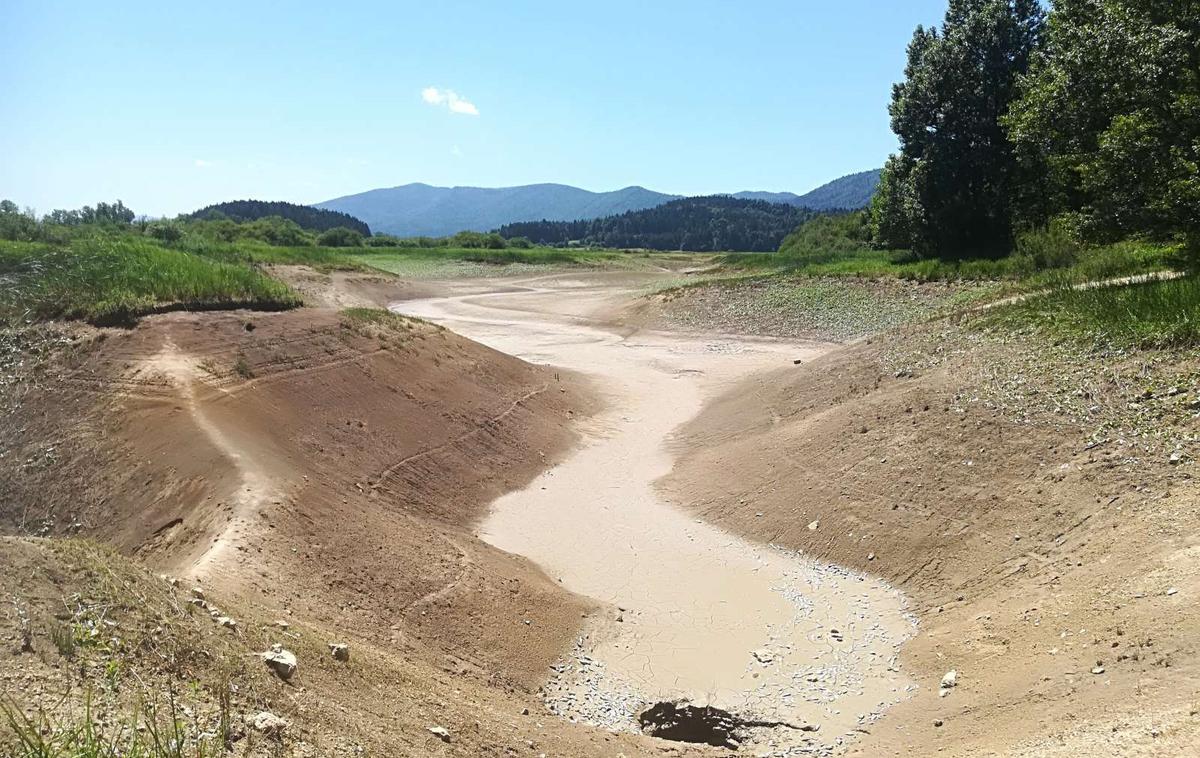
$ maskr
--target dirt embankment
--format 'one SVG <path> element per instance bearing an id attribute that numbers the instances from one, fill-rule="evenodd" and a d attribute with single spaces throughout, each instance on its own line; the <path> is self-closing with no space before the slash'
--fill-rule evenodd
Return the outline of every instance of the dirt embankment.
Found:
<path id="1" fill-rule="evenodd" d="M 332 311 L 308 311 L 291 314 L 175 314 L 149 319 L 136 329 L 107 337 L 39 395 L 27 396 L 25 412 L 34 417 L 8 438 L 24 451 L 51 439 L 55 464 L 24 469 L 10 481 L 7 502 L 21 503 L 24 524 L 44 523 L 50 534 L 66 530 L 103 540 L 160 568 L 199 575 L 282 609 L 357 630 L 383 642 L 407 633 L 446 646 L 463 664 L 504 673 L 531 685 L 547 665 L 537 652 L 568 637 L 580 613 L 536 571 L 474 539 L 469 528 L 493 497 L 529 479 L 571 443 L 570 416 L 588 402 L 570 385 L 542 371 L 420 322 L 380 325 L 353 320 Z M 494 623 L 512 626 L 503 634 L 479 634 L 479 627 Z"/>
<path id="2" fill-rule="evenodd" d="M 1200 749 L 1200 554 L 1197 489 L 1188 460 L 1172 464 L 1164 453 L 1151 455 L 1137 438 L 1097 437 L 1050 402 L 1048 389 L 1015 377 L 1005 379 L 1035 404 L 1004 408 L 980 400 L 987 382 L 997 382 L 997 365 L 984 350 L 945 351 L 939 365 L 920 360 L 916 329 L 840 349 L 806 365 L 760 375 L 722 394 L 676 436 L 677 465 L 660 486 L 674 501 L 731 530 L 881 576 L 908 592 L 920 620 L 920 633 L 904 647 L 902 666 L 921 686 L 915 697 L 891 710 L 849 752 L 864 755 L 1184 755 Z M 1122 409 L 1132 401 L 1115 393 L 1094 395 L 1088 387 L 1085 412 L 1103 418 L 1107 404 Z M 939 681 L 953 669 L 958 683 L 939 698 Z M 1161 389 L 1173 405 L 1194 387 Z"/>
<path id="3" fill-rule="evenodd" d="M 227 608 L 261 626 L 279 617 L 312 630 L 311 647 L 320 649 L 323 637 L 349 639 L 359 655 L 377 662 L 351 681 L 332 686 L 320 676 L 302 682 L 313 691 L 302 703 L 278 689 L 272 705 L 298 715 L 294 735 L 368 747 L 387 755 L 502 754 L 537 743 L 554 754 L 583 755 L 614 748 L 639 753 L 637 738 L 607 735 L 549 719 L 534 692 L 589 611 L 588 603 L 562 590 L 531 563 L 486 545 L 472 527 L 494 497 L 528 482 L 564 454 L 574 441 L 573 418 L 593 411 L 589 390 L 569 375 L 521 362 L 426 323 L 381 313 L 369 316 L 306 309 L 283 314 L 183 313 L 151 317 L 132 330 L 69 330 L 43 367 L 6 387 L 0 522 L 9 535 L 81 536 L 107 543 L 155 568 L 200 583 Z M 432 739 L 420 721 L 426 718 L 453 731 L 451 744 Z M 34 596 L 31 613 L 53 616 L 56 601 Z"/>

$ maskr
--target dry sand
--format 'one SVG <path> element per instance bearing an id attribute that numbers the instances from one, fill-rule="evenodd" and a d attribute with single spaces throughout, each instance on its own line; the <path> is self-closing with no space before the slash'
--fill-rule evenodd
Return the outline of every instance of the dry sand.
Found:
<path id="1" fill-rule="evenodd" d="M 481 293 L 464 283 L 465 294 L 394 304 L 393 310 L 429 319 L 505 353 L 583 373 L 592 380 L 609 404 L 589 425 L 586 441 L 572 456 L 522 489 L 497 499 L 480 529 L 482 538 L 499 548 L 530 558 L 570 590 L 607 603 L 607 611 L 591 617 L 575 649 L 566 653 L 545 691 L 550 707 L 571 718 L 618 729 L 635 729 L 637 713 L 655 701 L 683 698 L 729 710 L 746 719 L 821 727 L 818 733 L 785 728 L 759 730 L 754 741 L 815 749 L 834 745 L 909 693 L 911 684 L 895 665 L 899 646 L 915 630 L 900 593 L 877 579 L 769 546 L 758 545 L 692 518 L 660 497 L 654 483 L 673 468 L 666 444 L 673 430 L 695 416 L 708 398 L 751 374 L 818 356 L 829 345 L 746 338 L 693 338 L 650 332 L 621 337 L 589 320 L 588 314 L 602 312 L 634 282 L 614 282 L 604 275 L 562 275 L 515 282 L 506 292 Z"/>

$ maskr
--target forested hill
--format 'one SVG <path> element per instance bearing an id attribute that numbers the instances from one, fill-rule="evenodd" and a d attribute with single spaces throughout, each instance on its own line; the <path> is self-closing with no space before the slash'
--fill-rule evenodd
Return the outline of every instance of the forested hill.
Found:
<path id="1" fill-rule="evenodd" d="M 784 203 L 816 210 L 856 210 L 868 206 L 878 187 L 881 170 L 875 169 L 844 176 L 829 182 L 803 195 L 786 192 L 745 191 L 733 194 L 737 198 L 762 200 L 778 203 Z"/>
<path id="2" fill-rule="evenodd" d="M 314 231 L 324 231 L 338 227 L 350 228 L 366 236 L 372 235 L 368 224 L 346 213 L 279 201 L 273 202 L 254 200 L 239 200 L 210 205 L 192 214 L 193 219 L 210 219 L 222 215 L 236 221 L 251 221 L 272 216 L 277 216 L 294 222 L 302 228 Z"/>
<path id="3" fill-rule="evenodd" d="M 521 222 L 504 225 L 498 230 L 505 238 L 524 237 L 538 244 L 563 244 L 574 241 L 602 247 L 700 251 L 775 251 L 785 236 L 803 222 L 816 215 L 815 211 L 790 205 L 722 196 L 682 198 L 651 208 L 591 220 Z"/>

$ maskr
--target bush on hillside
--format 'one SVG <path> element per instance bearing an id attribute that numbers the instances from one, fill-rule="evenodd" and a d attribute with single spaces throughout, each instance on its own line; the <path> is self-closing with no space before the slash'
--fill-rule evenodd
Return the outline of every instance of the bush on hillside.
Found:
<path id="1" fill-rule="evenodd" d="M 328 247 L 358 247 L 363 245 L 363 235 L 355 230 L 344 227 L 335 227 L 322 233 L 318 236 L 316 241 L 318 245 Z"/>

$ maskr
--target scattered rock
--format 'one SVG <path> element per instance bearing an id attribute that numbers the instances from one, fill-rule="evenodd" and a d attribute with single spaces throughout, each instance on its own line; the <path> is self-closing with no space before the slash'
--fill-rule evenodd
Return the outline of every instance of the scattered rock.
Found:
<path id="1" fill-rule="evenodd" d="M 934 719 L 933 722 L 933 726 L 936 727 L 941 727 L 944 725 L 944 721 L 941 719 Z"/>
<path id="2" fill-rule="evenodd" d="M 348 661 L 350 658 L 350 650 L 348 645 L 344 643 L 327 643 L 333 659 L 340 661 Z"/>
<path id="3" fill-rule="evenodd" d="M 763 664 L 770 664 L 774 659 L 774 655 L 770 650 L 764 649 L 760 649 L 753 651 L 752 655 L 757 661 Z"/>
<path id="4" fill-rule="evenodd" d="M 1105 673 L 1105 667 L 1098 661 L 1096 666 L 1091 669 L 1091 673 L 1095 675 L 1099 675 Z"/>
<path id="5" fill-rule="evenodd" d="M 196 586 L 191 588 L 190 592 L 193 598 L 204 601 L 206 598 L 205 593 L 201 587 Z"/>
<path id="6" fill-rule="evenodd" d="M 1178 593 L 1178 589 L 1174 587 L 1172 587 L 1167 589 L 1165 595 L 1170 596 L 1174 595 Z"/>
<path id="7" fill-rule="evenodd" d="M 262 654 L 263 659 L 267 666 L 282 679 L 289 680 L 297 668 L 297 658 L 293 653 L 285 649 L 280 645 L 274 644 L 270 650 Z"/>
<path id="8" fill-rule="evenodd" d="M 431 726 L 426 728 L 430 733 L 436 736 L 444 742 L 449 744 L 451 741 L 451 735 L 449 731 L 443 727 L 439 726 Z"/>
<path id="9" fill-rule="evenodd" d="M 808 523 L 807 527 L 809 531 L 816 531 L 819 526 L 819 520 L 814 520 Z"/>
<path id="10" fill-rule="evenodd" d="M 250 721 L 251 725 L 256 731 L 269 737 L 278 737 L 282 735 L 289 725 L 288 721 L 267 711 L 263 711 L 255 715 Z"/>
<path id="11" fill-rule="evenodd" d="M 939 697 L 946 697 L 957 684 L 957 674 L 956 670 L 950 670 L 942 677 L 939 687 Z"/>
<path id="12" fill-rule="evenodd" d="M 237 623 L 233 618 L 226 616 L 218 616 L 215 620 L 219 626 L 235 630 L 237 629 Z"/>

